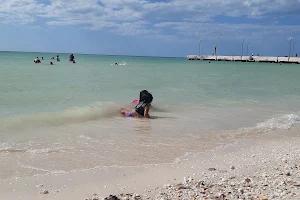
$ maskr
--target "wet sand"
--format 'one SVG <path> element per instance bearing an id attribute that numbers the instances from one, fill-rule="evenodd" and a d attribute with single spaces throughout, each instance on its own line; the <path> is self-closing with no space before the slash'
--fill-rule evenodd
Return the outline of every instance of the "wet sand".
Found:
<path id="1" fill-rule="evenodd" d="M 253 137 L 206 152 L 190 155 L 175 159 L 173 163 L 167 164 L 121 167 L 105 167 L 97 168 L 85 171 L 74 171 L 69 173 L 50 175 L 41 175 L 32 177 L 1 181 L 0 184 L 0 199 L 7 200 L 14 199 L 51 199 L 55 200 L 62 199 L 66 200 L 83 199 L 102 199 L 110 195 L 115 195 L 122 199 L 129 199 L 127 197 L 121 197 L 121 194 L 136 194 L 135 199 L 171 199 L 177 198 L 184 199 L 216 199 L 217 195 L 220 200 L 223 194 L 228 199 L 299 199 L 300 167 L 300 137 L 297 129 L 289 130 L 274 131 L 262 134 L 258 134 Z M 204 188 L 209 188 L 209 192 L 204 192 Z M 203 184 L 200 188 L 199 183 Z"/>

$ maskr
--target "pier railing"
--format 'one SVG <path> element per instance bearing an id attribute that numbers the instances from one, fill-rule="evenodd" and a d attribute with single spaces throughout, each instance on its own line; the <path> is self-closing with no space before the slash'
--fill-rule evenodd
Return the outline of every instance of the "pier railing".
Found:
<path id="1" fill-rule="evenodd" d="M 260 56 L 219 56 L 211 55 L 213 56 L 203 55 L 187 55 L 187 59 L 190 60 L 195 60 L 220 61 L 228 61 L 247 62 L 258 62 L 277 63 L 295 63 L 300 64 L 300 57 L 280 57 Z"/>

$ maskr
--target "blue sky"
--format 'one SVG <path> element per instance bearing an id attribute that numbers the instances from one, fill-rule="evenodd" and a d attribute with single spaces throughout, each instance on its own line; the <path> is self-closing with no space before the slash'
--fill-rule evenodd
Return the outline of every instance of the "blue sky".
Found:
<path id="1" fill-rule="evenodd" d="M 117 55 L 164 56 L 184 56 L 188 54 L 198 54 L 199 41 L 201 40 L 201 54 L 213 54 L 213 46 L 217 44 L 217 55 L 241 55 L 242 47 L 242 42 L 244 38 L 244 54 L 246 54 L 248 44 L 248 53 L 264 55 L 284 56 L 289 54 L 290 44 L 290 37 L 296 53 L 300 53 L 300 0 L 176 0 L 35 0 L 0 0 L 0 51 L 31 51 L 104 54 Z"/>

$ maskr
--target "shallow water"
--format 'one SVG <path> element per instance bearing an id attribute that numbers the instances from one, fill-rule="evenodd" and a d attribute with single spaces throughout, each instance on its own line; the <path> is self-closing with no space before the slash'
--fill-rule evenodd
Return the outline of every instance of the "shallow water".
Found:
<path id="1" fill-rule="evenodd" d="M 300 70 L 299 65 L 282 65 L 276 64 L 188 61 L 182 58 L 131 57 L 121 56 L 75 55 L 76 64 L 69 63 L 67 54 L 60 54 L 61 62 L 54 61 L 54 66 L 49 65 L 50 58 L 58 53 L 32 53 L 0 52 L 0 179 L 6 179 L 18 176 L 31 176 L 37 174 L 69 172 L 73 170 L 81 170 L 104 166 L 126 166 L 172 162 L 178 157 L 190 153 L 202 151 L 243 138 L 245 135 L 260 134 L 278 129 L 292 129 L 299 121 L 300 81 L 298 77 Z M 151 120 L 126 118 L 120 116 L 119 111 L 121 107 L 133 108 L 132 100 L 138 97 L 139 92 L 144 89 L 150 90 L 154 97 L 153 106 L 150 113 L 155 119 Z M 41 64 L 32 64 L 33 59 L 37 56 L 46 58 Z M 117 62 L 123 65 L 113 65 Z"/>

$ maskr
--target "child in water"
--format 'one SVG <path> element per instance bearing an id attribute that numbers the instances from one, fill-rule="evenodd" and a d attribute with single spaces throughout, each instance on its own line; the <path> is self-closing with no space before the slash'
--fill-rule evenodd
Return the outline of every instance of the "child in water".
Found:
<path id="1" fill-rule="evenodd" d="M 140 92 L 140 98 L 138 103 L 132 111 L 124 109 L 121 109 L 121 113 L 127 117 L 141 117 L 150 118 L 149 112 L 151 104 L 153 100 L 153 98 L 152 94 L 147 91 L 148 90 L 144 90 Z"/>

